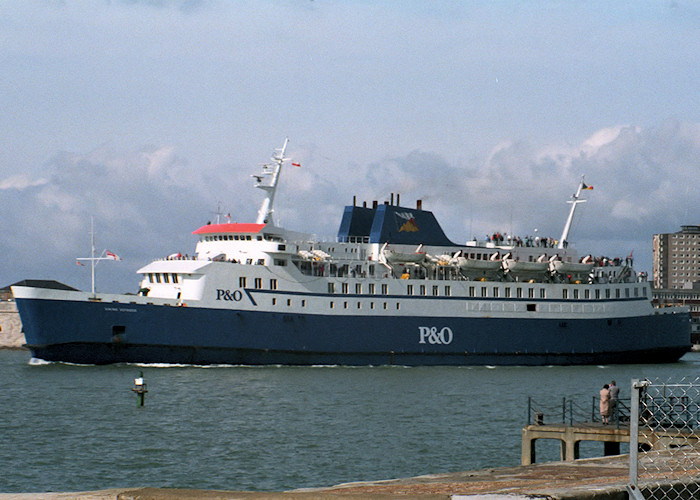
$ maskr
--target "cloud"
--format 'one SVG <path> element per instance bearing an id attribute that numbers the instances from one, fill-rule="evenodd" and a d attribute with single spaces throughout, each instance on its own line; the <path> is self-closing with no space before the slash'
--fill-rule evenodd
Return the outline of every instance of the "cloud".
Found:
<path id="1" fill-rule="evenodd" d="M 610 213 L 613 218 L 623 223 L 628 221 L 636 223 L 640 223 L 641 222 L 650 215 L 650 210 L 643 206 L 637 205 L 627 198 L 613 203 L 613 205 Z"/>
<path id="2" fill-rule="evenodd" d="M 15 175 L 0 181 L 0 190 L 13 189 L 21 191 L 31 187 L 41 186 L 47 184 L 48 180 L 41 178 L 33 180 L 23 173 L 18 175 Z"/>
<path id="3" fill-rule="evenodd" d="M 334 238 L 344 208 L 356 194 L 358 203 L 390 200 L 390 193 L 401 196 L 401 205 L 412 207 L 421 198 L 425 208 L 435 213 L 452 241 L 461 242 L 497 231 L 524 236 L 538 228 L 539 234 L 559 238 L 569 208 L 568 201 L 583 174 L 594 190 L 585 192 L 586 203 L 580 206 L 569 238 L 580 250 L 600 254 L 626 254 L 633 248 L 638 262 L 649 267 L 652 233 L 676 231 L 680 225 L 698 223 L 697 201 L 700 172 L 695 163 L 700 155 L 700 123 L 669 121 L 655 127 L 623 126 L 600 128 L 577 146 L 550 144 L 539 147 L 523 141 L 501 141 L 484 157 L 451 161 L 438 152 L 415 150 L 400 156 L 387 156 L 368 163 L 339 162 L 329 166 L 313 144 L 298 145 L 293 158 L 302 161 L 302 168 L 284 167 L 275 204 L 275 216 L 286 228 Z M 135 270 L 152 259 L 178 251 L 192 253 L 195 241 L 190 232 L 214 217 L 218 202 L 240 222 L 254 220 L 263 194 L 254 188 L 250 176 L 258 167 L 223 165 L 209 168 L 195 167 L 172 145 L 160 145 L 121 150 L 101 146 L 87 153 L 59 152 L 47 163 L 44 176 L 38 180 L 19 175 L 0 181 L 3 206 L 11 207 L 0 221 L 0 230 L 14 237 L 4 240 L 0 249 L 12 266 L 6 267 L 0 275 L 6 283 L 32 277 L 54 278 L 85 288 L 87 280 L 73 264 L 74 258 L 88 252 L 90 216 L 95 218 L 99 250 L 107 247 L 124 258 L 124 262 L 101 268 L 103 287 L 123 291 L 136 287 Z M 262 161 L 273 148 L 259 153 Z"/>

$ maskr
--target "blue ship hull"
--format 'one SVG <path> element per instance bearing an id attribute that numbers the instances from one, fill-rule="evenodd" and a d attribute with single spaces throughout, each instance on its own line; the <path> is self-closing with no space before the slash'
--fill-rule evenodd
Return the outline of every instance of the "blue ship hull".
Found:
<path id="1" fill-rule="evenodd" d="M 204 308 L 36 299 L 17 299 L 17 305 L 21 315 L 27 344 L 34 357 L 46 360 L 88 364 L 131 363 L 211 364 L 354 365 L 551 365 L 675 362 L 690 348 L 688 314 L 661 314 L 638 317 L 574 319 L 414 317 L 410 316 L 289 314 Z"/>

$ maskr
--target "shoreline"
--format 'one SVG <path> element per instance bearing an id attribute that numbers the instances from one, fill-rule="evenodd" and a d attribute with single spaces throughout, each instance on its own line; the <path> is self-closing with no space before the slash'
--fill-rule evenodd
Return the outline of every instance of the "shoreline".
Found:
<path id="1" fill-rule="evenodd" d="M 406 499 L 423 500 L 475 499 L 482 498 L 518 500 L 530 498 L 546 498 L 566 500 L 619 500 L 627 497 L 627 487 L 629 480 L 629 454 L 606 457 L 545 463 L 522 466 L 490 468 L 482 470 L 432 474 L 396 479 L 345 483 L 328 487 L 296 489 L 291 491 L 271 492 L 208 490 L 149 487 L 132 487 L 76 492 L 0 493 L 0 500 L 26 500 L 36 498 L 48 500 L 86 499 L 97 500 L 109 499 L 134 500 L 232 500 L 237 499 L 306 500 L 356 498 L 376 500 Z M 680 479 L 654 478 L 654 487 L 660 491 L 678 486 Z"/>

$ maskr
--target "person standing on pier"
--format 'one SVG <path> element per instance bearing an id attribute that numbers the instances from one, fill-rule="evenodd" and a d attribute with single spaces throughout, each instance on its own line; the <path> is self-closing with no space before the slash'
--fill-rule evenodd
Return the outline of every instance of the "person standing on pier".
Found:
<path id="1" fill-rule="evenodd" d="M 616 384 L 615 380 L 612 380 L 609 387 L 610 395 L 610 414 L 613 418 L 614 422 L 617 417 L 617 408 L 620 388 Z"/>
<path id="2" fill-rule="evenodd" d="M 609 385 L 606 383 L 600 391 L 600 411 L 603 425 L 607 425 L 609 423 L 610 407 L 610 394 Z"/>

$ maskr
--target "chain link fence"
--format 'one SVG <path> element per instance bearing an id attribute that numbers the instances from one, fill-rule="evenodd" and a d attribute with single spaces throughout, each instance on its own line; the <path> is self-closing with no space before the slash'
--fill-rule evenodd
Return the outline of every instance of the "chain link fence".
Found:
<path id="1" fill-rule="evenodd" d="M 671 500 L 700 498 L 700 378 L 684 379 L 675 382 L 654 380 L 632 380 L 630 408 L 630 464 L 628 492 L 632 500 Z"/>

